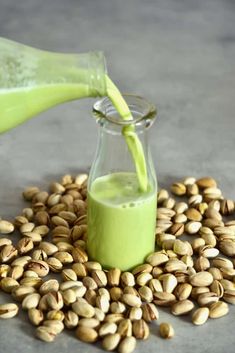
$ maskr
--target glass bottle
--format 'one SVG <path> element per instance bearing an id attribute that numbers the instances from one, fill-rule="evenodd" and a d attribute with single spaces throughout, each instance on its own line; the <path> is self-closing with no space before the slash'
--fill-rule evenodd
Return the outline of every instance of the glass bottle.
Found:
<path id="1" fill-rule="evenodd" d="M 123 95 L 133 116 L 131 124 L 135 127 L 135 131 L 142 144 L 147 167 L 148 181 L 148 187 L 146 192 L 140 191 L 134 163 L 122 132 L 130 123 L 121 119 L 109 99 L 105 98 L 96 102 L 93 108 L 93 112 L 99 123 L 99 138 L 96 156 L 91 168 L 88 183 L 88 232 L 87 249 L 90 258 L 99 262 L 106 268 L 112 268 L 117 267 L 125 271 L 143 262 L 146 256 L 154 250 L 155 244 L 156 211 L 157 197 L 157 184 L 148 141 L 148 128 L 152 125 L 156 112 L 155 107 L 144 99 L 140 97 L 129 95 Z"/>
<path id="2" fill-rule="evenodd" d="M 0 133 L 10 129 L 22 123 L 33 116 L 58 104 L 72 100 L 87 97 L 106 96 L 106 78 L 105 80 L 106 68 L 105 59 L 102 52 L 92 52 L 81 54 L 72 54 L 56 53 L 35 49 L 0 37 Z"/>

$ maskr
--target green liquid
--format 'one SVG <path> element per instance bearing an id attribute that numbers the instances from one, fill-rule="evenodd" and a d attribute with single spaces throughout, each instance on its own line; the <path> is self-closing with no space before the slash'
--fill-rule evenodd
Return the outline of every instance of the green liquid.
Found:
<path id="1" fill-rule="evenodd" d="M 132 268 L 137 265 L 142 263 L 147 255 L 154 250 L 155 236 L 156 212 L 156 190 L 149 189 L 146 193 L 142 193 L 139 188 L 139 183 L 136 174 L 132 173 L 116 173 L 97 178 L 92 184 L 88 196 L 88 240 L 87 247 L 90 258 L 99 262 L 106 268 L 118 267 L 122 270 L 127 270 Z"/>
<path id="2" fill-rule="evenodd" d="M 0 133 L 15 127 L 41 112 L 61 103 L 90 96 L 89 95 L 89 87 L 85 85 L 71 84 L 52 84 L 48 85 L 39 85 L 32 87 L 24 87 L 5 89 L 0 89 Z"/>

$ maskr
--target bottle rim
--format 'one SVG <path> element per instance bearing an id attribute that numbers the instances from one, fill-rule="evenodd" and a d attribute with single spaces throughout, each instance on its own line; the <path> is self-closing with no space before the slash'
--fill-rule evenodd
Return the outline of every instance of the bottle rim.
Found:
<path id="1" fill-rule="evenodd" d="M 122 95 L 128 106 L 132 115 L 133 119 L 131 120 L 125 120 L 120 117 L 112 103 L 110 99 L 107 97 L 100 99 L 94 103 L 93 108 L 93 115 L 98 121 L 104 119 L 116 125 L 123 126 L 127 126 L 131 124 L 135 126 L 143 125 L 148 126 L 152 125 L 153 121 L 154 121 L 157 114 L 157 110 L 155 106 L 143 97 L 137 95 L 129 94 L 124 94 Z"/>

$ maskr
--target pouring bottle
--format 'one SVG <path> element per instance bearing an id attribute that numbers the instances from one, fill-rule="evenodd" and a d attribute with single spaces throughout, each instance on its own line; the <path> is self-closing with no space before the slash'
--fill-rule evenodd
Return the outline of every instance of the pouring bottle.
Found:
<path id="1" fill-rule="evenodd" d="M 22 123 L 32 117 L 58 104 L 69 101 L 82 98 L 104 96 L 106 95 L 106 66 L 104 56 L 102 52 L 91 52 L 80 54 L 69 54 L 48 52 L 26 46 L 19 43 L 2 38 L 0 38 L 0 133 L 4 132 Z"/>

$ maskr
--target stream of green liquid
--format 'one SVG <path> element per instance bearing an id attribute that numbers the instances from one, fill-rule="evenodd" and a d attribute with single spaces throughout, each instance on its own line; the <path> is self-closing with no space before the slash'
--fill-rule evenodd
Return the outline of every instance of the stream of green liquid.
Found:
<path id="1" fill-rule="evenodd" d="M 106 76 L 106 80 L 107 94 L 117 111 L 120 115 L 123 120 L 130 121 L 130 125 L 123 127 L 122 132 L 127 144 L 133 160 L 135 165 L 137 175 L 139 183 L 140 190 L 144 192 L 147 190 L 148 184 L 148 180 L 146 164 L 143 148 L 142 144 L 135 132 L 135 129 L 131 122 L 133 119 L 129 108 L 118 89 L 108 76 Z"/>

